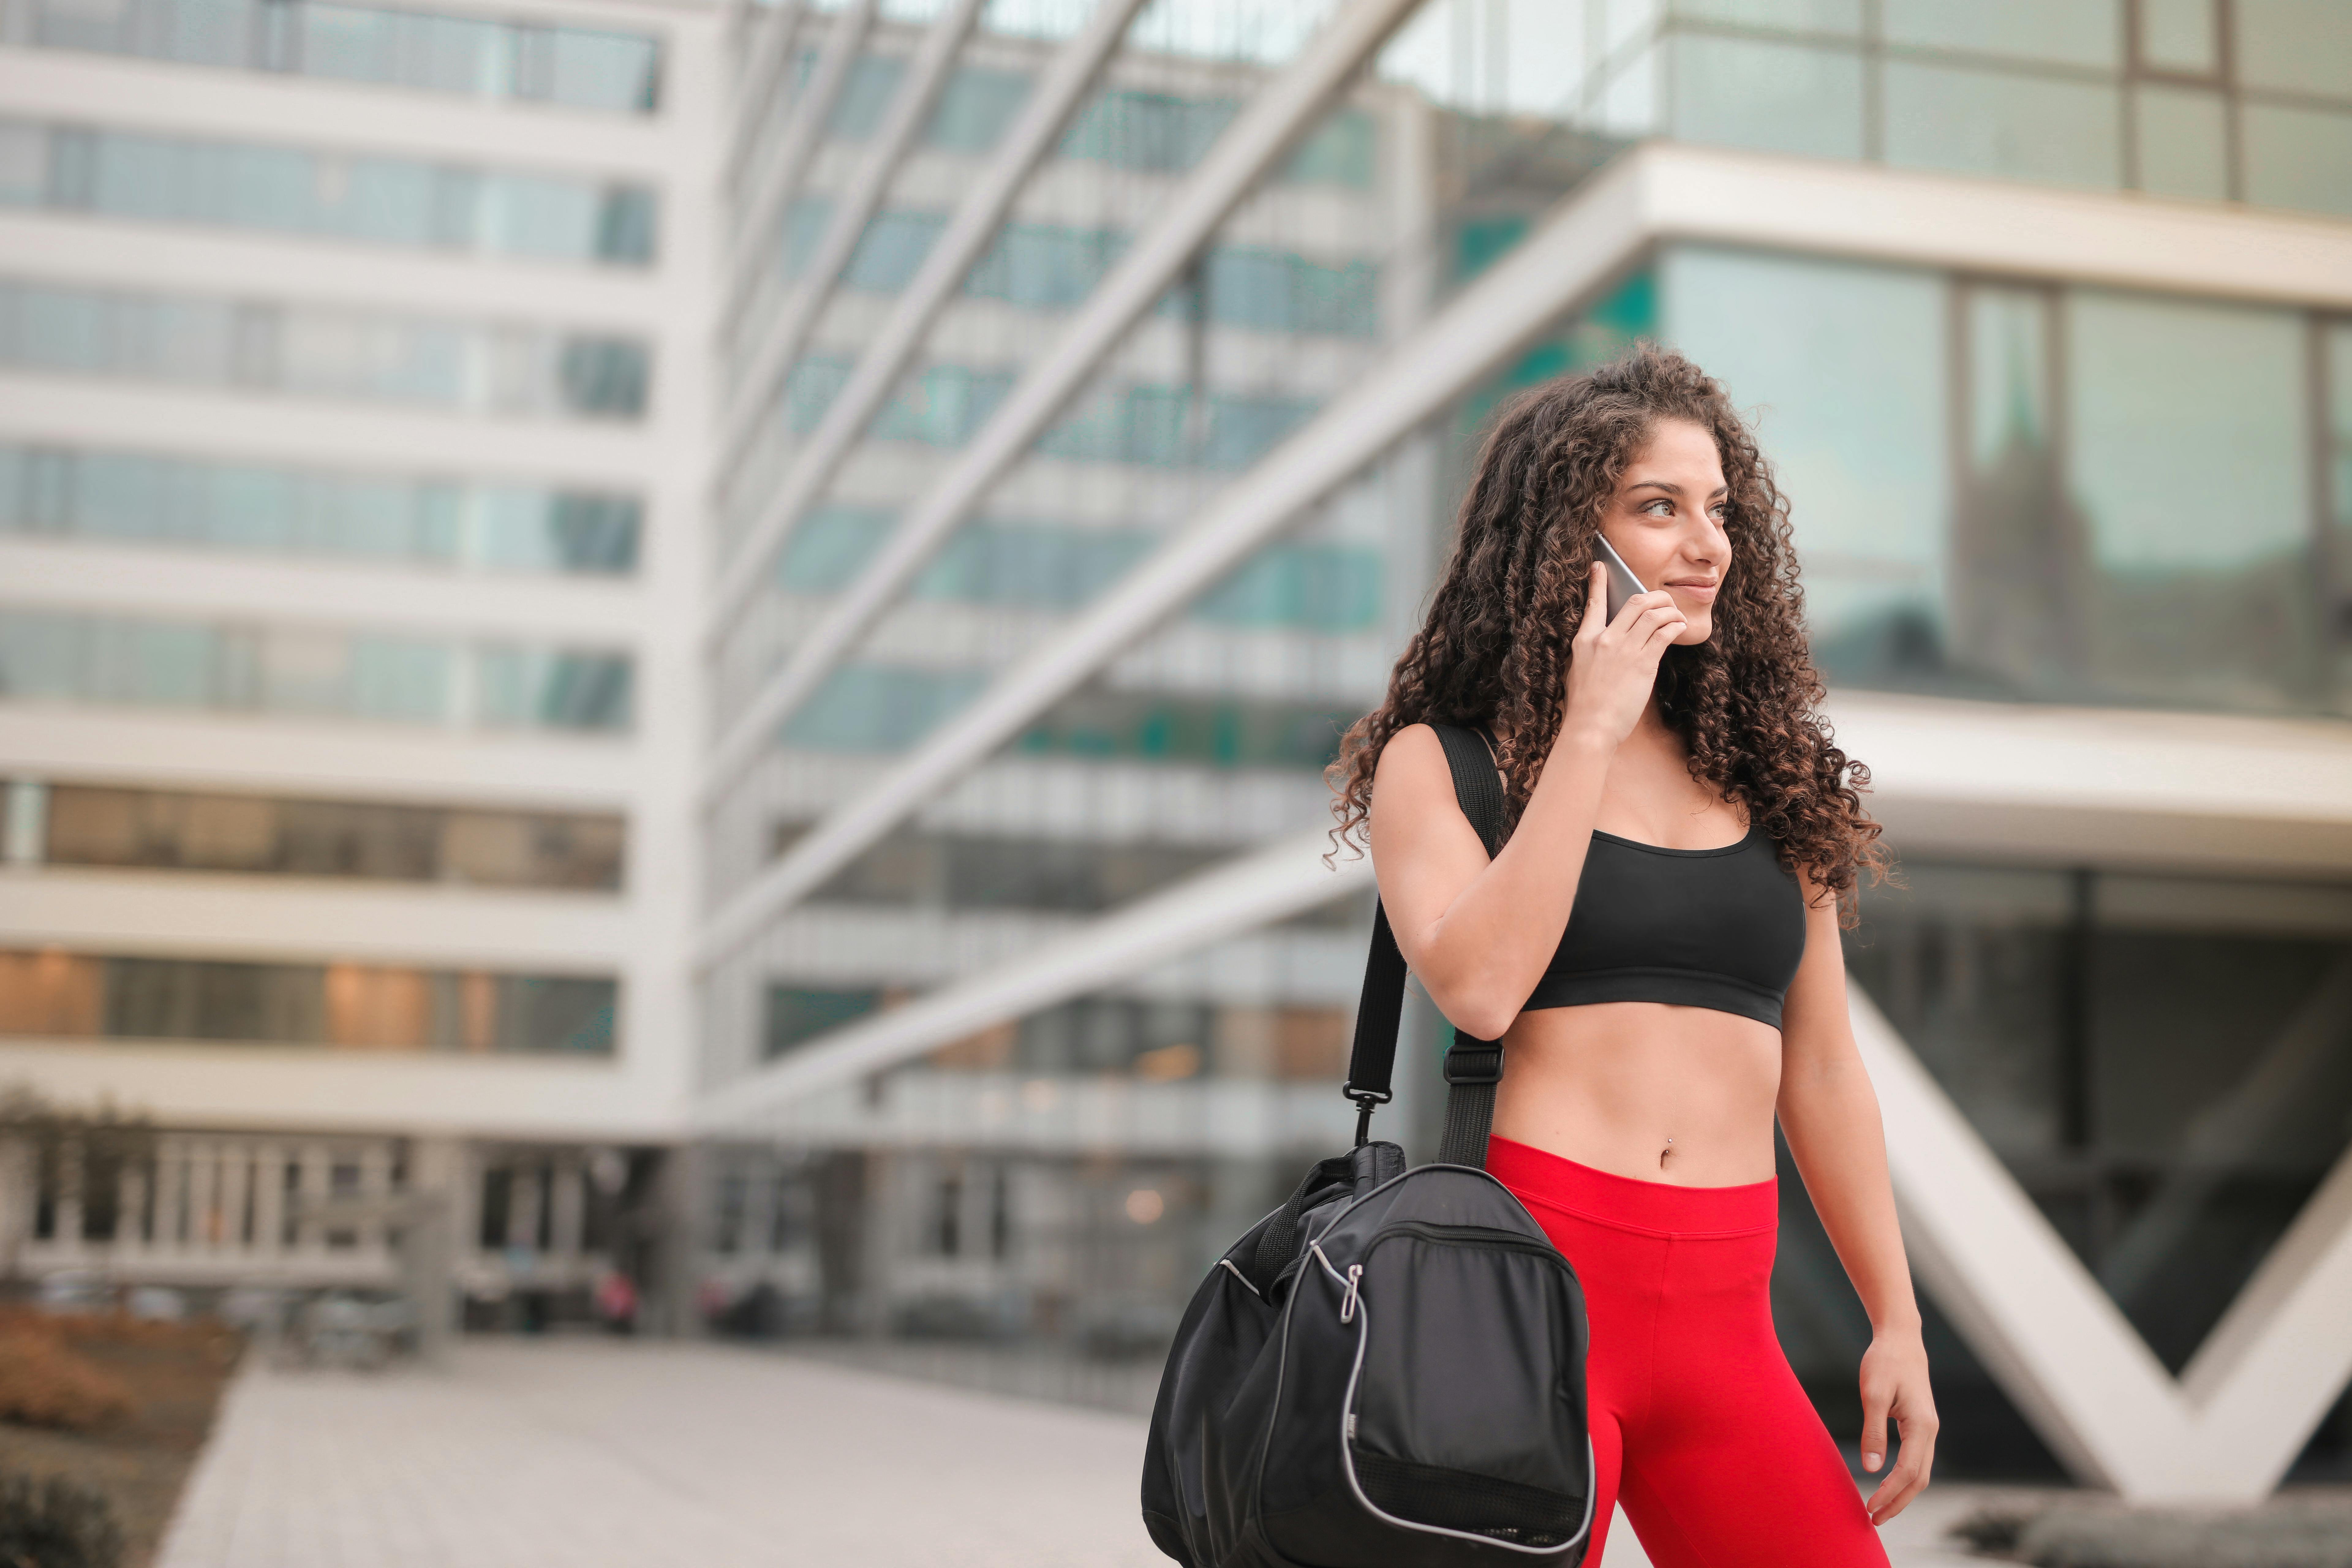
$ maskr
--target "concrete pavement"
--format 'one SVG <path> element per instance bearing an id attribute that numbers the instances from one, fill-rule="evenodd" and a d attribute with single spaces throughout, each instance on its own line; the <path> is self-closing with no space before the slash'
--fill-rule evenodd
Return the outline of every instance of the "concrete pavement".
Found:
<path id="1" fill-rule="evenodd" d="M 1139 1419 L 924 1384 L 782 1354 L 730 1346 L 562 1340 L 466 1342 L 442 1368 L 403 1368 L 378 1374 L 278 1371 L 253 1358 L 232 1389 L 158 1560 L 162 1568 L 1163 1568 L 1138 1521 L 1135 1495 L 1144 1436 Z M 1943 1524 L 1970 1503 L 1966 1492 L 1933 1493 L 1887 1533 L 1898 1568 L 1935 1568 L 1970 1561 L 1935 1547 Z M 1647 1568 L 1621 1517 L 1604 1568 Z"/>

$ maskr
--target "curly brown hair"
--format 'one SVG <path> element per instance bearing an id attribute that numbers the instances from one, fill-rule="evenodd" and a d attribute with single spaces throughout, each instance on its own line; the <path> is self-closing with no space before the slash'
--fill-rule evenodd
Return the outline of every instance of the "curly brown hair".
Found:
<path id="1" fill-rule="evenodd" d="M 1460 511 L 1455 545 L 1421 628 L 1396 664 L 1385 701 L 1349 729 L 1327 775 L 1334 789 L 1335 846 L 1360 837 L 1367 819 L 1375 769 L 1389 739 L 1418 721 L 1483 727 L 1496 737 L 1509 824 L 1518 821 L 1562 723 L 1565 678 L 1581 616 L 1601 518 L 1624 471 L 1661 419 L 1687 420 L 1712 434 L 1729 490 L 1725 524 L 1733 550 L 1707 642 L 1668 648 L 1656 685 L 1664 718 L 1687 744 L 1691 776 L 1738 805 L 1778 845 L 1783 865 L 1806 868 L 1838 900 L 1850 923 L 1859 873 L 1885 876 L 1888 856 L 1860 797 L 1871 775 L 1836 746 L 1819 708 L 1824 690 L 1808 651 L 1788 508 L 1754 439 L 1718 384 L 1681 355 L 1645 342 L 1591 373 L 1551 382 L 1515 397 L 1496 416 Z"/>

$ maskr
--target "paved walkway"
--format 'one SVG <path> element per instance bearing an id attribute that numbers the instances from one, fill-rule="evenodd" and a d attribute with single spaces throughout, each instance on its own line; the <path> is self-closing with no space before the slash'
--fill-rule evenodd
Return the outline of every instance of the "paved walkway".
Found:
<path id="1" fill-rule="evenodd" d="M 926 1384 L 773 1353 L 720 1346 L 556 1341 L 466 1342 L 446 1368 L 372 1374 L 273 1371 L 254 1360 L 234 1386 L 160 1556 L 160 1568 L 1165 1568 L 1139 1524 L 1134 1499 L 1143 1440 L 1139 1420 Z M 1953 1495 L 1888 1532 L 1899 1568 L 1962 1563 L 1927 1546 L 1965 1497 Z M 1647 1568 L 1622 1528 L 1613 1535 L 1605 1568 Z"/>

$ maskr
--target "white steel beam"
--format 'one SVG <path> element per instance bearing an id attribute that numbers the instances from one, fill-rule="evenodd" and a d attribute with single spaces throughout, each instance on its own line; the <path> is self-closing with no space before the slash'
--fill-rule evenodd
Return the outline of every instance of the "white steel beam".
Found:
<path id="1" fill-rule="evenodd" d="M 796 100 L 776 145 L 750 174 L 754 188 L 743 204 L 730 244 L 720 291 L 719 331 L 724 332 L 754 286 L 758 271 L 774 242 L 779 221 L 799 188 L 874 20 L 878 0 L 855 0 L 834 19 L 810 81 Z"/>
<path id="2" fill-rule="evenodd" d="M 2352 1374 L 2352 1151 L 2344 1155 L 2176 1381 L 1868 997 L 1851 989 L 1851 1025 L 1882 1109 L 1890 1171 L 1915 1270 L 1983 1363 L 2077 1478 L 2141 1501 L 2254 1501 L 2273 1489 Z M 751 1131 L 798 1097 L 905 1063 L 956 1039 L 1129 977 L 1170 958 L 1369 885 L 1369 860 L 1324 865 L 1325 833 L 1290 837 L 1146 898 L 1001 967 L 844 1030 L 703 1096 L 695 1121 L 709 1132 Z"/>
<path id="3" fill-rule="evenodd" d="M 1413 334 L 1366 378 L 1223 492 L 1052 637 L 1013 664 L 982 694 L 867 790 L 833 813 L 714 913 L 699 950 L 706 964 L 726 955 L 851 859 L 908 812 L 1020 731 L 1031 718 L 1223 575 L 1252 551 L 1469 388 L 1634 258 L 1643 232 L 1637 204 L 1643 172 L 1638 157 L 1603 172 L 1566 212 L 1547 223 Z M 888 548 L 902 574 L 920 563 L 898 548 L 908 531 L 904 523 Z M 822 626 L 801 645 L 785 671 L 811 681 L 799 654 L 824 635 Z M 755 743 L 762 745 L 783 710 L 765 710 Z"/>
<path id="4" fill-rule="evenodd" d="M 929 329 L 994 237 L 1020 189 L 1059 135 L 1121 38 L 1143 0 L 1099 0 L 1086 26 L 1063 45 L 987 165 L 929 252 L 920 268 L 858 359 L 856 368 L 744 536 L 719 583 L 713 625 L 723 626 L 760 586 L 776 551 L 802 511 L 829 483 L 896 385 Z"/>
<path id="5" fill-rule="evenodd" d="M 1281 72 L 1255 96 L 1169 199 L 1161 214 L 1091 294 L 937 483 L 903 516 L 878 557 L 830 605 L 825 618 L 796 647 L 790 660 L 748 705 L 712 759 L 713 787 L 720 787 L 761 747 L 762 736 L 887 605 L 979 500 L 1029 448 L 1131 326 L 1150 310 L 1206 242 L 1421 0 L 1351 0 Z M 775 546 L 762 539 L 747 541 L 721 578 L 712 632 L 720 636 L 764 578 Z"/>
<path id="6" fill-rule="evenodd" d="M 740 29 L 731 29 L 727 36 L 731 47 L 749 42 L 749 53 L 736 79 L 720 181 L 721 190 L 732 190 L 771 111 L 771 103 L 784 78 L 787 62 L 805 9 L 803 0 L 779 0 L 772 6 L 747 16 Z"/>
<path id="7" fill-rule="evenodd" d="M 715 472 L 728 472 L 770 405 L 784 370 L 797 358 L 809 331 L 887 191 L 900 163 L 921 132 L 986 0 L 950 0 L 928 30 L 866 155 L 835 203 L 815 251 L 741 363 L 722 421 Z"/>
<path id="8" fill-rule="evenodd" d="M 1369 859 L 1342 856 L 1327 868 L 1328 834 L 1320 829 L 1276 841 L 1089 922 L 1075 933 L 900 1007 L 826 1034 L 820 1041 L 706 1094 L 695 1111 L 698 1123 L 713 1131 L 754 1129 L 763 1115 L 814 1090 L 903 1063 L 950 1041 L 1121 979 L 1211 942 L 1291 916 L 1371 884 Z"/>

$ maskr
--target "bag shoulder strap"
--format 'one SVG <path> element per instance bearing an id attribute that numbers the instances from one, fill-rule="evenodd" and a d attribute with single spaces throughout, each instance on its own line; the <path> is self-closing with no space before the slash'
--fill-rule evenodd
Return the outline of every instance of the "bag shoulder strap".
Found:
<path id="1" fill-rule="evenodd" d="M 1358 1145 L 1367 1142 L 1372 1109 L 1390 1100 L 1407 968 L 1382 907 L 1377 906 L 1344 1094 L 1358 1105 Z M 1483 1168 L 1496 1084 L 1501 1078 L 1501 1045 L 1458 1035 L 1445 1058 L 1444 1073 L 1449 1089 L 1438 1161 Z M 1445 752 L 1459 806 L 1491 855 L 1497 853 L 1504 840 L 1504 795 L 1492 752 L 1475 731 L 1452 725 L 1433 725 Z"/>

